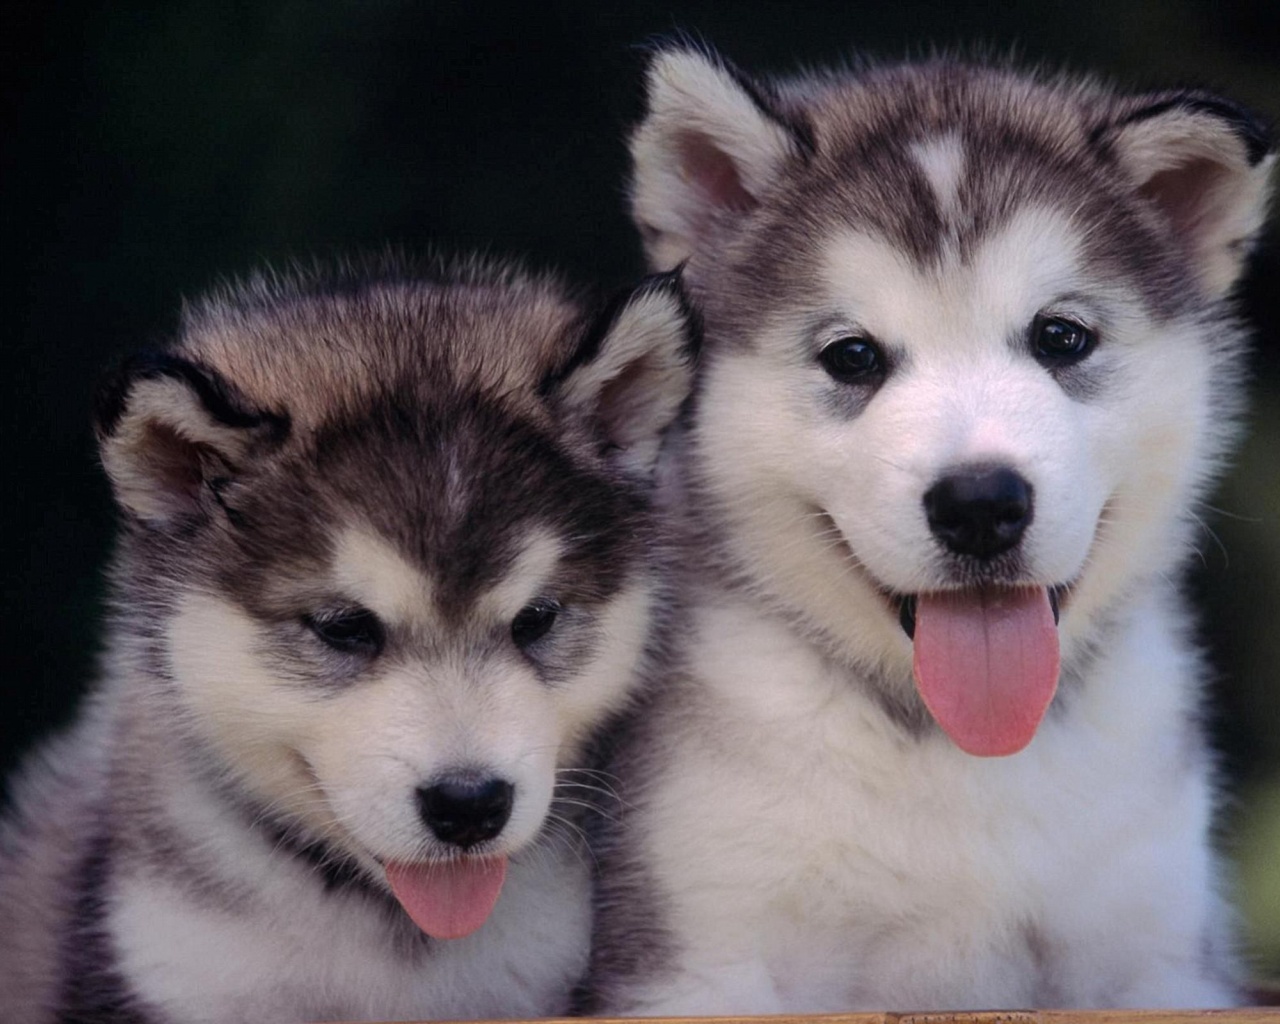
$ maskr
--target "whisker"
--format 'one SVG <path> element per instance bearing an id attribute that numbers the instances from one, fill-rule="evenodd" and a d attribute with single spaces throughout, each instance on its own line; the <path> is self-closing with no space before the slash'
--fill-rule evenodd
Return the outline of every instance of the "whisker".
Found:
<path id="1" fill-rule="evenodd" d="M 1246 515 L 1229 511 L 1205 502 L 1201 502 L 1200 507 L 1216 515 L 1235 521 L 1246 523 L 1252 525 L 1260 525 L 1266 522 L 1266 517 Z"/>
<path id="2" fill-rule="evenodd" d="M 596 804 L 585 801 L 562 797 L 558 797 L 555 802 L 560 805 L 583 808 L 596 814 L 608 821 L 613 822 L 620 820 L 618 813 L 608 811 Z"/>

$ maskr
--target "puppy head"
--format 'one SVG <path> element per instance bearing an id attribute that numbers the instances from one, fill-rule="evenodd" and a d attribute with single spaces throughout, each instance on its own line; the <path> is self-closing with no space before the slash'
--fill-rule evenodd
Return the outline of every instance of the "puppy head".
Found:
<path id="1" fill-rule="evenodd" d="M 649 281 L 595 320 L 547 284 L 470 278 L 446 283 L 351 284 L 343 293 L 292 284 L 269 296 L 223 297 L 194 316 L 175 349 L 128 365 L 107 390 L 99 420 L 102 454 L 127 522 L 122 569 L 132 635 L 162 663 L 176 723 L 270 818 L 390 883 L 411 917 L 443 938 L 478 928 L 499 891 L 502 864 L 547 829 L 559 773 L 572 767 L 589 735 L 631 694 L 656 591 L 649 495 L 658 442 L 690 387 L 684 307 L 674 280 Z"/>
<path id="2" fill-rule="evenodd" d="M 633 136 L 634 210 L 654 261 L 682 259 L 704 318 L 707 363 L 691 430 L 691 490 L 737 572 L 909 704 L 921 696 L 935 714 L 961 690 L 998 705 L 1006 682 L 991 664 L 1030 665 L 1038 710 L 978 752 L 1006 753 L 1028 742 L 1056 684 L 1059 657 L 1078 657 L 1121 598 L 1146 579 L 1173 571 L 1191 540 L 1192 511 L 1235 433 L 1242 338 L 1225 302 L 1263 217 L 1272 158 L 1258 122 L 1228 102 L 1191 92 L 1120 98 L 1089 82 L 1051 81 L 943 60 L 777 82 L 750 82 L 715 57 L 681 49 L 657 54 L 650 69 L 650 112 Z M 928 679 L 937 664 L 966 666 L 938 696 Z M 978 641 L 1006 624 L 1011 640 L 992 658 Z"/>

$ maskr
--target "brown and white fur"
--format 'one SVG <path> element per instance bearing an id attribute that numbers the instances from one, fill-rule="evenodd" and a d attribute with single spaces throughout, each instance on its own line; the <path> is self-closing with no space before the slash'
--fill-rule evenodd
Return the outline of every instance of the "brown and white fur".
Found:
<path id="1" fill-rule="evenodd" d="M 607 1014 L 724 1014 L 1045 1007 L 1204 1007 L 1238 1001 L 1230 916 L 1210 838 L 1216 788 L 1200 722 L 1204 673 L 1178 583 L 1198 536 L 1196 510 L 1238 431 L 1243 342 L 1230 297 L 1262 219 L 1273 157 L 1263 129 L 1235 104 L 1196 90 L 1122 96 L 1095 83 L 943 58 L 770 80 L 748 78 L 711 53 L 678 46 L 657 51 L 648 69 L 648 111 L 632 137 L 634 214 L 654 269 L 680 265 L 704 324 L 704 360 L 686 428 L 671 451 L 683 515 L 679 630 L 665 684 L 619 748 L 613 769 L 630 812 L 602 843 L 599 921 L 583 1006 Z M 1032 597 L 1049 635 L 989 649 L 998 673 L 1028 649 L 1061 675 L 1044 721 L 978 734 L 976 743 L 924 699 L 918 677 L 957 671 L 958 657 L 915 670 L 925 610 Z"/>
<path id="2" fill-rule="evenodd" d="M 129 361 L 105 387 L 96 417 L 101 453 L 122 512 L 104 674 L 76 727 L 44 749 L 22 774 L 0 861 L 0 1018 L 8 1024 L 115 1024 L 537 1016 L 561 1011 L 587 960 L 590 878 L 576 813 L 600 784 L 587 766 L 594 735 L 631 697 L 661 590 L 649 491 L 658 442 L 688 392 L 690 351 L 683 302 L 673 278 L 655 277 L 598 316 L 557 283 L 496 265 L 460 264 L 423 276 L 396 260 L 294 277 L 265 276 L 216 294 L 185 312 L 179 337 L 168 348 Z M 383 869 L 399 863 L 409 875 L 478 863 L 508 865 L 493 913 L 466 938 L 431 939 L 396 902 Z"/>

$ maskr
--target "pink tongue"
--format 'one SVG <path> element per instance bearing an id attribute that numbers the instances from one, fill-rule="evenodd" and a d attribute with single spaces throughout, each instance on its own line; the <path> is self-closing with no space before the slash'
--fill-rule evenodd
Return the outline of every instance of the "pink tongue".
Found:
<path id="1" fill-rule="evenodd" d="M 385 870 L 394 895 L 408 915 L 421 930 L 434 938 L 451 939 L 463 937 L 477 930 L 489 916 L 498 898 L 507 871 L 507 858 L 499 857 L 426 864 L 387 864 Z"/>
<path id="2" fill-rule="evenodd" d="M 1030 743 L 1056 691 L 1059 669 L 1058 636 L 1048 592 L 1045 588 L 985 588 L 979 591 L 922 594 L 917 599 L 914 640 L 914 674 L 920 696 L 939 725 L 963 751 L 980 757 L 1016 754 Z"/>

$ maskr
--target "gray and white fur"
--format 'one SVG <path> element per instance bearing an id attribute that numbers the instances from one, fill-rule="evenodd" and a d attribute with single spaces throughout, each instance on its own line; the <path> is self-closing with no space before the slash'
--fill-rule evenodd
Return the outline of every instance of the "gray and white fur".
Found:
<path id="1" fill-rule="evenodd" d="M 656 51 L 647 70 L 648 111 L 632 136 L 632 210 L 655 270 L 680 265 L 705 329 L 702 370 L 671 469 L 682 505 L 678 630 L 663 686 L 620 744 L 613 766 L 629 813 L 603 840 L 595 950 L 581 1005 L 605 1014 L 722 1014 L 1059 1007 L 1205 1007 L 1240 1000 L 1231 916 L 1209 834 L 1217 799 L 1201 721 L 1205 672 L 1178 584 L 1199 536 L 1196 511 L 1238 433 L 1245 345 L 1231 296 L 1265 212 L 1273 149 L 1261 124 L 1238 105 L 1197 89 L 1122 95 L 1095 82 L 943 57 L 772 80 L 749 77 L 706 50 L 677 45 Z M 1023 717 L 1010 720 L 998 695 L 976 711 L 965 686 L 939 692 L 918 681 L 976 677 L 977 646 L 939 636 L 927 616 L 958 624 L 980 601 L 1034 606 L 1037 628 L 985 653 Z M 1061 675 L 1038 709 L 1023 699 L 1012 659 L 1057 665 Z"/>
<path id="2" fill-rule="evenodd" d="M 255 278 L 189 307 L 173 344 L 127 362 L 103 389 L 95 426 L 122 516 L 103 675 L 75 727 L 43 748 L 20 775 L 0 854 L 0 1018 L 8 1024 L 117 1024 L 539 1016 L 561 1011 L 587 960 L 590 877 L 577 812 L 600 787 L 588 760 L 597 731 L 631 700 L 661 592 L 651 487 L 658 442 L 689 390 L 691 350 L 683 301 L 673 276 L 654 277 L 600 314 L 553 280 L 478 261 L 419 271 L 390 258 L 331 271 Z M 427 873 L 479 861 L 509 865 L 496 907 L 473 935 L 435 940 L 419 929 L 391 893 L 386 866 Z"/>

